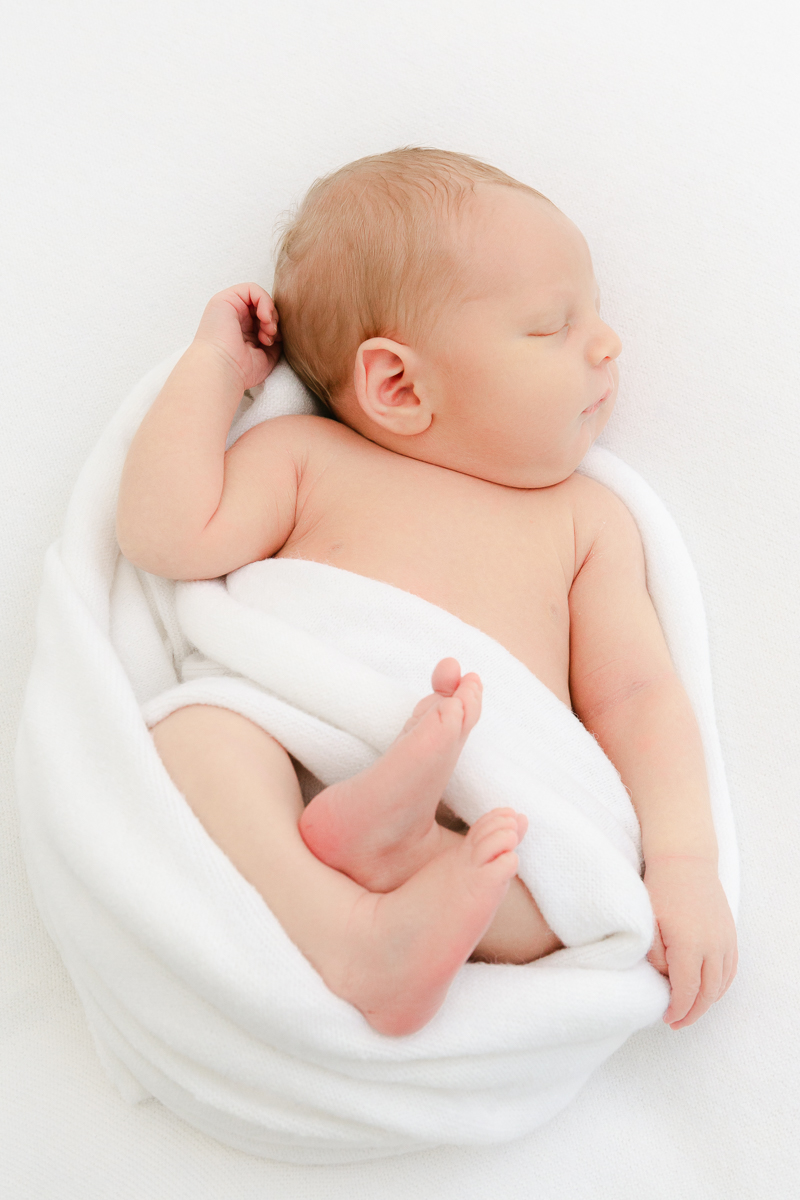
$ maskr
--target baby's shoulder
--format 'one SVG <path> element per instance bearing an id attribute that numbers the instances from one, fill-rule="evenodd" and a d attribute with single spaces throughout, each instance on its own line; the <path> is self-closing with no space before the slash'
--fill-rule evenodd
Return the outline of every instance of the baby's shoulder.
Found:
<path id="1" fill-rule="evenodd" d="M 562 484 L 564 501 L 570 508 L 575 536 L 576 566 L 580 566 L 590 553 L 601 545 L 614 546 L 617 552 L 639 556 L 641 552 L 641 538 L 635 520 L 626 506 L 610 489 L 584 474 L 576 472 Z"/>
<path id="2" fill-rule="evenodd" d="M 312 414 L 291 414 L 269 418 L 252 427 L 247 436 L 262 443 L 280 444 L 298 460 L 362 440 L 356 433 L 333 418 Z"/>
<path id="3" fill-rule="evenodd" d="M 558 487 L 565 488 L 565 495 L 576 510 L 591 512 L 599 507 L 604 514 L 622 511 L 628 513 L 627 508 L 617 496 L 607 487 L 579 471 L 576 471 Z"/>

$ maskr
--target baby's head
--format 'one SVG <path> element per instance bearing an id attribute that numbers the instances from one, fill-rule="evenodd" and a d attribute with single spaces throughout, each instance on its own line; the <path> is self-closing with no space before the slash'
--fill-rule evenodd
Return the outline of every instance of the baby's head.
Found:
<path id="1" fill-rule="evenodd" d="M 577 228 L 541 194 L 492 167 L 462 155 L 437 150 L 404 149 L 355 161 L 314 184 L 280 243 L 274 289 L 287 361 L 345 424 L 392 451 L 513 487 L 544 487 L 570 476 L 608 419 L 616 397 L 619 338 L 598 316 L 598 295 L 588 248 Z"/>

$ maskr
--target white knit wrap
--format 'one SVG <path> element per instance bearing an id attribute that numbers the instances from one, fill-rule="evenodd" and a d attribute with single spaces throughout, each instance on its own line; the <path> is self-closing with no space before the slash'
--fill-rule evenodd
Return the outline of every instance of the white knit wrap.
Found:
<path id="1" fill-rule="evenodd" d="M 571 711 L 497 642 L 424 600 L 381 583 L 317 563 L 277 559 L 248 565 L 223 580 L 176 584 L 140 572 L 119 554 L 114 533 L 116 497 L 127 446 L 178 356 L 146 375 L 107 428 L 76 484 L 62 537 L 48 551 L 38 619 L 38 640 L 18 744 L 17 767 L 25 853 L 37 902 L 81 997 L 99 1055 L 122 1094 L 134 1102 L 150 1095 L 211 1136 L 253 1154 L 299 1162 L 346 1162 L 441 1144 L 497 1143 L 518 1137 L 553 1116 L 630 1033 L 657 1020 L 667 1006 L 667 984 L 646 961 L 654 920 L 640 873 L 639 830 L 618 773 Z M 180 705 L 202 702 L 236 709 L 266 729 L 326 784 L 361 770 L 390 744 L 418 699 L 429 691 L 430 669 L 445 655 L 483 676 L 485 705 L 445 796 L 467 821 L 500 804 L 526 812 L 531 829 L 519 848 L 521 875 L 566 948 L 529 967 L 467 964 L 458 973 L 440 1012 L 410 1038 L 378 1035 L 355 1009 L 331 993 L 264 904 L 206 833 L 168 777 L 147 728 Z M 736 845 L 714 717 L 703 606 L 693 569 L 675 525 L 645 483 L 614 456 L 594 448 L 581 469 L 622 497 L 639 525 L 646 550 L 648 582 L 673 658 L 700 722 L 709 772 L 722 880 L 734 909 L 737 897 Z M 264 386 L 242 402 L 229 441 L 271 415 L 315 411 L 312 398 L 282 362 Z"/>

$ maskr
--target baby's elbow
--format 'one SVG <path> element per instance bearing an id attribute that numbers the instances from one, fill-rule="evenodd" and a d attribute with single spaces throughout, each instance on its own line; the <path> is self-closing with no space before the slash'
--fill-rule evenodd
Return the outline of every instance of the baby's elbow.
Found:
<path id="1" fill-rule="evenodd" d="M 154 556 L 145 552 L 141 552 L 127 542 L 122 540 L 118 536 L 117 541 L 121 555 L 126 559 L 136 568 L 150 574 L 174 580 L 178 577 L 167 564 L 160 561 Z"/>
<path id="2" fill-rule="evenodd" d="M 192 566 L 177 555 L 161 549 L 144 539 L 133 534 L 118 523 L 116 529 L 116 539 L 121 555 L 135 567 L 149 574 L 172 580 L 186 580 L 200 578 L 192 571 Z"/>
<path id="3" fill-rule="evenodd" d="M 144 560 L 148 557 L 146 549 L 125 522 L 117 515 L 115 530 L 115 535 L 120 554 L 135 566 L 145 570 L 151 570 Z"/>

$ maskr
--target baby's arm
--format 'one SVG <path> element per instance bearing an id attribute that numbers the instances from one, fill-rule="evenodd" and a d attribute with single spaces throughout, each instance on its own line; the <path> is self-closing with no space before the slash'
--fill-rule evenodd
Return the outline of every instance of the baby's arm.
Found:
<path id="1" fill-rule="evenodd" d="M 570 594 L 571 630 L 570 690 L 575 712 L 605 750 L 628 789 L 641 826 L 646 885 L 656 914 L 657 930 L 649 960 L 670 979 L 672 994 L 665 1020 L 675 1029 L 693 1023 L 724 993 L 736 972 L 736 939 L 734 923 L 717 874 L 717 846 L 710 806 L 702 743 L 690 703 L 676 675 L 646 586 L 643 550 L 636 525 L 624 505 L 602 487 L 583 480 L 578 523 L 589 532 L 577 563 L 578 569 Z"/>
<path id="2" fill-rule="evenodd" d="M 255 284 L 241 284 L 215 295 L 206 307 L 194 341 L 177 364 L 142 423 L 129 449 L 123 472 L 117 512 L 117 537 L 123 553 L 137 565 L 155 574 L 182 579 L 213 578 L 276 551 L 285 542 L 294 522 L 297 474 L 293 458 L 281 438 L 265 438 L 263 425 L 250 430 L 225 454 L 225 444 L 232 419 L 246 389 L 262 382 L 272 369 L 280 353 L 276 313 L 269 295 Z"/>

